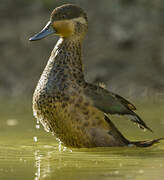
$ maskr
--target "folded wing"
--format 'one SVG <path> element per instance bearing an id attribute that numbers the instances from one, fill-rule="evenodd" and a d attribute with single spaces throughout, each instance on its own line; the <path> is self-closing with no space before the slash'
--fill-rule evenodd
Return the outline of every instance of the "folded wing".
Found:
<path id="1" fill-rule="evenodd" d="M 134 105 L 122 97 L 103 88 L 99 86 L 91 84 L 88 83 L 86 87 L 84 89 L 84 93 L 86 96 L 86 97 L 90 98 L 94 106 L 105 113 L 123 115 L 128 115 L 133 122 L 139 125 L 139 127 L 143 129 L 147 129 L 152 132 L 152 131 L 146 124 L 134 111 L 136 108 Z"/>

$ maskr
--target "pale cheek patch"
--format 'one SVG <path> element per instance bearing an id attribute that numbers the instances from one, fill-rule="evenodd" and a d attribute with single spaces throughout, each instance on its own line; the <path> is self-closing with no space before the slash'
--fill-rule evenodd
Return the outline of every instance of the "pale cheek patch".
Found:
<path id="1" fill-rule="evenodd" d="M 69 36 L 73 33 L 74 29 L 74 26 L 72 21 L 70 20 L 64 20 L 60 21 L 57 21 L 53 23 L 53 26 L 57 32 L 57 34 L 58 34 L 64 37 Z"/>
<path id="2" fill-rule="evenodd" d="M 79 18 L 74 18 L 70 20 L 62 20 L 56 21 L 53 23 L 53 27 L 54 27 L 57 33 L 58 34 L 63 37 L 67 37 L 72 35 L 74 32 L 74 28 L 75 28 L 74 26 L 76 22 L 80 23 L 81 24 L 87 24 L 86 20 L 82 17 L 77 17 Z"/>

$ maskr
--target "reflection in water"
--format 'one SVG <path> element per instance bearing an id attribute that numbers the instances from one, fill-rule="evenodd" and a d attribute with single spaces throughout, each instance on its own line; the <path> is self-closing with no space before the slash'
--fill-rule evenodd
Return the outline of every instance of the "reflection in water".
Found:
<path id="1" fill-rule="evenodd" d="M 61 146 L 62 149 L 59 153 L 59 149 L 52 146 L 45 146 L 40 150 L 35 150 L 35 165 L 36 169 L 35 176 L 35 180 L 52 179 L 64 179 L 66 178 L 74 180 L 81 180 L 85 179 L 90 180 L 96 180 L 110 178 L 118 180 L 129 179 L 136 179 L 138 180 L 143 179 L 147 179 L 151 180 L 158 176 L 163 179 L 164 177 L 163 169 L 164 163 L 164 157 L 161 152 L 164 150 L 158 148 L 158 146 L 151 148 L 146 149 L 136 148 L 106 148 L 84 149 L 79 149 L 81 150 L 74 149 L 72 153 L 68 148 Z"/>
<path id="2" fill-rule="evenodd" d="M 50 167 L 50 163 L 49 159 L 50 161 L 50 156 L 51 152 L 48 152 L 46 156 L 45 157 L 41 155 L 40 154 L 38 149 L 35 153 L 35 165 L 36 167 L 35 180 L 43 179 L 49 176 L 50 176 L 50 172 L 51 172 Z"/>
<path id="3" fill-rule="evenodd" d="M 63 144 L 61 142 L 58 138 L 59 143 L 58 148 L 55 148 L 51 146 L 45 145 L 44 146 L 45 149 L 47 149 L 47 152 L 44 152 L 44 153 L 39 150 L 35 150 L 35 154 L 34 152 L 35 158 L 35 165 L 36 169 L 35 176 L 35 180 L 40 180 L 45 178 L 51 176 L 54 169 L 59 169 L 63 167 L 63 165 L 62 158 L 60 153 L 65 152 L 67 152 L 66 151 L 71 153 L 73 151 L 61 145 Z M 55 166 L 52 168 L 53 164 Z M 49 149 L 53 149 L 54 150 L 49 150 Z"/>
<path id="4" fill-rule="evenodd" d="M 35 177 L 36 175 L 35 180 L 39 180 L 40 178 L 40 163 L 41 159 L 40 161 L 41 158 L 38 154 L 39 150 L 35 151 L 34 155 L 35 153 L 35 162 L 36 170 Z"/>
<path id="5" fill-rule="evenodd" d="M 46 156 L 43 156 L 41 155 L 39 150 L 36 150 L 35 153 L 35 168 L 36 166 L 35 180 L 38 180 L 43 179 L 49 176 L 50 176 L 51 169 L 50 168 L 50 156 L 51 152 L 48 152 Z"/>

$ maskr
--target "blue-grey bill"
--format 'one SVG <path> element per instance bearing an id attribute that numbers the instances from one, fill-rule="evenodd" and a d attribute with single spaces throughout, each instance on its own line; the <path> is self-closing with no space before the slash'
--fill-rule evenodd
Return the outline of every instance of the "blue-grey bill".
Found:
<path id="1" fill-rule="evenodd" d="M 29 41 L 34 41 L 42 39 L 46 37 L 51 34 L 55 33 L 55 30 L 52 28 L 50 20 L 43 29 L 38 33 L 29 39 Z"/>

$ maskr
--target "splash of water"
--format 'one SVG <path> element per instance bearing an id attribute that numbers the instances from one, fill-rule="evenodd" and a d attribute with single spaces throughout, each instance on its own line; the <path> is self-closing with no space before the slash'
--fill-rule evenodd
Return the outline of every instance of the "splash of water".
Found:
<path id="1" fill-rule="evenodd" d="M 33 138 L 34 142 L 37 142 L 38 140 L 38 139 L 35 135 Z"/>
<path id="2" fill-rule="evenodd" d="M 36 122 L 36 127 L 35 125 L 36 129 L 40 129 L 40 123 L 38 119 Z"/>

